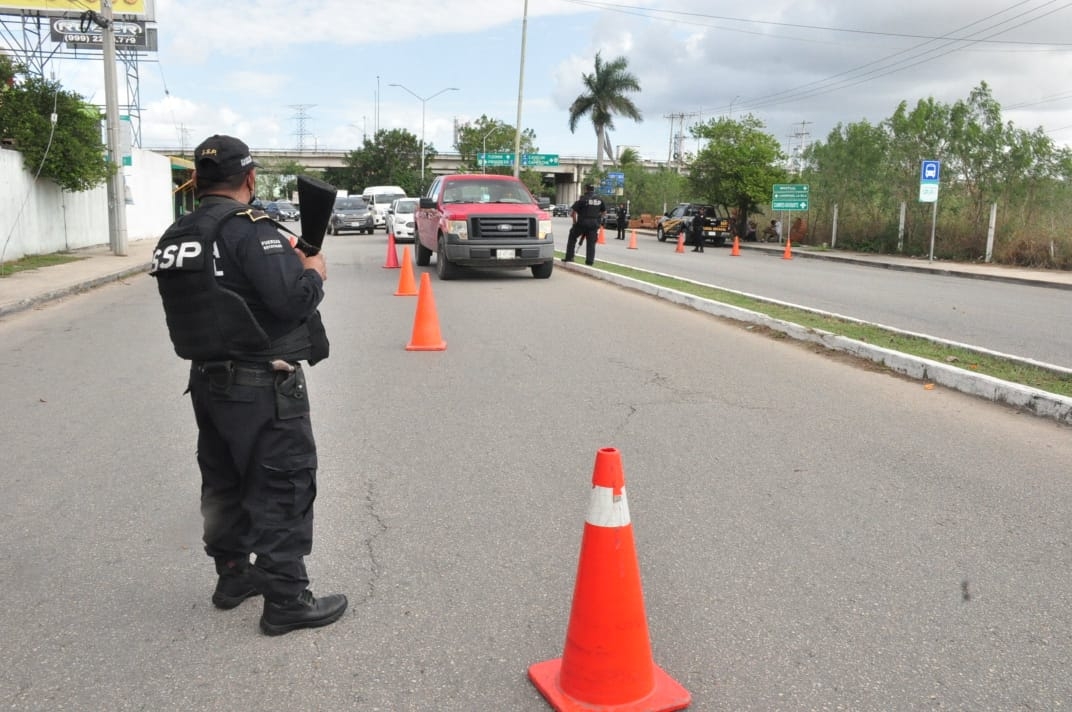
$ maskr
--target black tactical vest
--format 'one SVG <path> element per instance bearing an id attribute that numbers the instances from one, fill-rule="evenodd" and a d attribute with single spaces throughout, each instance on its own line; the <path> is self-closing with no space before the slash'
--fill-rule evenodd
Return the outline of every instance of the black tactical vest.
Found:
<path id="1" fill-rule="evenodd" d="M 589 223 L 598 222 L 603 211 L 603 201 L 594 195 L 586 195 L 581 197 L 582 209 L 583 210 L 579 211 L 578 220 Z"/>
<path id="2" fill-rule="evenodd" d="M 202 208 L 185 220 L 181 219 L 167 230 L 159 240 L 153 254 L 150 275 L 156 278 L 164 309 L 170 337 L 178 356 L 184 359 L 202 361 L 242 358 L 248 354 L 266 352 L 272 344 L 268 336 L 258 323 L 245 302 L 238 294 L 219 285 L 214 274 L 213 246 L 222 222 L 238 214 L 242 206 L 237 203 L 226 203 Z"/>

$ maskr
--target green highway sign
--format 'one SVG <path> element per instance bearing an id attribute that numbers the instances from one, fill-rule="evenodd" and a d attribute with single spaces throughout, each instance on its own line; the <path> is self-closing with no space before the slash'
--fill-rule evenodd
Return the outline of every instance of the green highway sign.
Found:
<path id="1" fill-rule="evenodd" d="M 522 155 L 521 165 L 528 167 L 555 167 L 559 166 L 559 154 L 534 154 L 526 153 Z"/>
<path id="2" fill-rule="evenodd" d="M 508 153 L 478 153 L 478 162 L 481 166 L 488 167 L 508 167 L 513 165 L 514 159 L 514 154 L 510 152 Z"/>
<path id="3" fill-rule="evenodd" d="M 771 209 L 777 211 L 805 211 L 809 209 L 809 184 L 774 184 L 772 194 Z"/>

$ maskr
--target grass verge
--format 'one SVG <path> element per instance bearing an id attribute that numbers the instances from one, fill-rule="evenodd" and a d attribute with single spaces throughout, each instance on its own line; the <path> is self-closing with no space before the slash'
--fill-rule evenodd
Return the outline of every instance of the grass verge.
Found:
<path id="1" fill-rule="evenodd" d="M 31 270 L 80 260 L 86 258 L 66 253 L 51 253 L 51 254 L 27 256 L 15 261 L 0 263 L 0 278 L 4 278 L 21 271 Z"/>
<path id="2" fill-rule="evenodd" d="M 805 327 L 824 331 L 910 355 L 928 359 L 972 372 L 983 374 L 1009 382 L 1021 384 L 1066 397 L 1072 397 L 1072 375 L 1037 367 L 964 348 L 950 346 L 923 338 L 910 336 L 871 325 L 831 317 L 800 309 L 774 304 L 716 288 L 698 285 L 687 281 L 596 260 L 595 268 L 658 286 L 672 289 L 706 299 L 742 308 Z"/>

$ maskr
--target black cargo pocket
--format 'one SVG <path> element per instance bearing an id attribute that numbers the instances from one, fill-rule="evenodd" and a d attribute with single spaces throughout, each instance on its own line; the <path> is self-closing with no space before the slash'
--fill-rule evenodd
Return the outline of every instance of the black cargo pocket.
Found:
<path id="1" fill-rule="evenodd" d="M 310 409 L 304 373 L 299 365 L 295 371 L 287 374 L 283 377 L 278 377 L 275 386 L 276 415 L 278 419 L 283 420 L 298 418 L 310 414 Z"/>
<path id="2" fill-rule="evenodd" d="M 316 480 L 315 473 L 317 462 L 315 453 L 308 453 L 281 458 L 271 463 L 265 463 L 263 471 L 264 475 L 263 487 L 259 495 L 263 502 L 263 511 L 267 522 L 297 527 L 308 515 L 316 496 Z"/>

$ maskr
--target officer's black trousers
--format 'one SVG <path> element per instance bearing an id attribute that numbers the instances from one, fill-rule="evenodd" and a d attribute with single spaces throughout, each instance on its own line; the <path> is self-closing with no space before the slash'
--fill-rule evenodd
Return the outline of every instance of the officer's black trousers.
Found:
<path id="1" fill-rule="evenodd" d="M 586 263 L 591 265 L 594 261 L 596 244 L 598 238 L 599 226 L 598 222 L 580 221 L 571 229 L 567 241 L 565 260 L 572 261 L 574 257 L 576 246 L 576 241 L 581 235 L 585 236 Z"/>
<path id="2" fill-rule="evenodd" d="M 303 557 L 311 552 L 313 527 L 313 504 L 316 494 L 317 455 L 309 414 L 283 420 L 276 417 L 276 394 L 272 383 L 254 386 L 233 384 L 223 393 L 195 369 L 191 372 L 190 389 L 198 429 L 197 457 L 202 476 L 201 508 L 204 519 L 205 552 L 218 562 L 247 561 L 250 553 L 256 554 L 256 563 L 250 570 L 253 583 L 266 598 L 282 601 L 299 595 L 309 584 Z"/>

